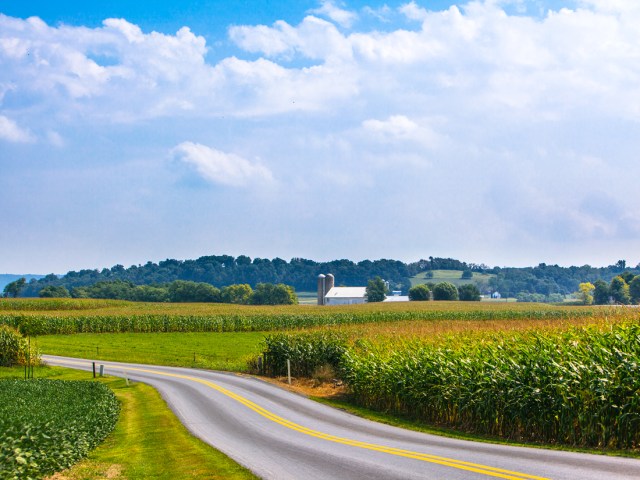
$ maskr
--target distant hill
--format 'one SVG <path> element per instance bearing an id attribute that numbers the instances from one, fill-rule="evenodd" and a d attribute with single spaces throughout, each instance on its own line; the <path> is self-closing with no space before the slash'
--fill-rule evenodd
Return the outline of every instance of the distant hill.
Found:
<path id="1" fill-rule="evenodd" d="M 283 283 L 294 287 L 297 292 L 314 292 L 317 287 L 317 275 L 330 273 L 334 275 L 336 286 L 365 286 L 369 280 L 379 276 L 389 282 L 391 290 L 401 290 L 405 295 L 411 286 L 420 283 L 447 281 L 455 284 L 476 283 L 481 292 L 498 291 L 504 297 L 515 297 L 522 293 L 540 294 L 546 296 L 553 294 L 567 295 L 577 291 L 579 283 L 600 280 L 610 282 L 612 278 L 627 271 L 640 276 L 640 265 L 628 267 L 623 259 L 608 267 L 592 267 L 588 265 L 564 267 L 542 263 L 534 267 L 490 267 L 484 264 L 468 263 L 454 259 L 430 257 L 409 263 L 389 259 L 354 261 L 345 259 L 321 262 L 296 257 L 288 261 L 279 258 L 269 259 L 244 256 L 213 255 L 191 260 L 168 259 L 157 263 L 149 262 L 143 265 L 133 265 L 127 268 L 119 264 L 109 268 L 73 271 L 61 276 L 22 275 L 30 280 L 21 295 L 35 297 L 41 289 L 47 286 L 63 286 L 73 293 L 73 288 L 91 285 L 103 281 L 124 281 L 139 285 L 159 285 L 182 280 L 208 283 L 219 288 L 230 285 L 247 283 L 254 288 L 259 283 Z M 2 275 L 3 285 L 20 278 L 20 275 Z"/>
<path id="2" fill-rule="evenodd" d="M 38 280 L 45 277 L 43 275 L 25 274 L 26 275 L 12 274 L 0 274 L 0 293 L 6 285 L 12 282 L 24 277 L 28 282 L 32 279 Z"/>

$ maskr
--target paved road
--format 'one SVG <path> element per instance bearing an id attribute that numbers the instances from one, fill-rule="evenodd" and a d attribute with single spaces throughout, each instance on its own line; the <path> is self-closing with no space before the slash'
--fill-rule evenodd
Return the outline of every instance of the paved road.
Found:
<path id="1" fill-rule="evenodd" d="M 516 480 L 566 479 L 577 480 L 640 480 L 640 460 L 479 443 L 457 440 L 409 431 L 368 421 L 314 402 L 261 380 L 236 374 L 179 368 L 97 361 L 105 366 L 105 374 L 123 376 L 150 384 L 158 389 L 169 405 L 191 432 L 265 479 L 291 480 L 352 480 L 393 479 L 474 480 L 496 478 Z M 92 361 L 44 355 L 48 364 L 90 370 Z"/>

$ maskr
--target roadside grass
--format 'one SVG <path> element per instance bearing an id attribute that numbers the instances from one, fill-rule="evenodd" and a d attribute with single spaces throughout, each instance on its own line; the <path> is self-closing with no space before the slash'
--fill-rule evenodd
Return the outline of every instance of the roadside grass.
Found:
<path id="1" fill-rule="evenodd" d="M 104 377 L 97 380 L 105 383 L 113 390 L 121 404 L 121 414 L 115 429 L 100 446 L 90 453 L 88 457 L 68 470 L 55 474 L 50 480 L 74 480 L 107 478 L 116 480 L 173 479 L 227 479 L 236 480 L 257 479 L 252 473 L 223 454 L 191 435 L 170 410 L 158 392 L 150 386 L 137 382 L 127 385 L 124 379 L 113 377 Z M 91 373 L 58 367 L 41 366 L 34 369 L 35 378 L 53 378 L 65 380 L 91 380 Z M 21 367 L 9 368 L 1 367 L 0 378 L 23 378 L 24 373 Z"/>
<path id="2" fill-rule="evenodd" d="M 91 359 L 174 366 L 180 366 L 230 371 L 247 371 L 247 359 L 259 353 L 261 343 L 264 338 L 264 332 L 239 332 L 235 333 L 109 333 L 39 336 L 36 340 L 40 353 Z"/>

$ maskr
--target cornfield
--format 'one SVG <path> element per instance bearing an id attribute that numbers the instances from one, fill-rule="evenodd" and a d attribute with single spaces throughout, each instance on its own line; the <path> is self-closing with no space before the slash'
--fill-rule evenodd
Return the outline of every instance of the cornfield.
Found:
<path id="1" fill-rule="evenodd" d="M 343 354 L 337 359 L 332 359 L 350 389 L 354 402 L 369 408 L 406 415 L 435 425 L 447 426 L 466 431 L 526 441 L 603 448 L 636 449 L 640 444 L 640 324 L 634 320 L 583 327 L 569 327 L 562 331 L 542 330 L 502 333 L 471 334 L 461 341 L 459 337 L 444 337 L 439 345 L 431 341 L 397 339 L 386 344 L 365 339 L 352 340 L 346 347 L 342 336 L 335 349 Z M 292 351 L 322 352 L 313 346 L 331 339 L 325 333 L 317 331 L 316 336 L 279 336 L 277 342 L 267 343 L 266 358 L 288 349 L 279 343 L 288 342 Z M 305 363 L 312 364 L 311 354 L 307 353 Z"/>
<path id="2" fill-rule="evenodd" d="M 402 304 L 372 304 L 330 307 L 321 307 L 304 305 L 284 306 L 252 306 L 209 304 L 160 304 L 117 301 L 54 299 L 20 299 L 16 300 L 0 300 L 0 323 L 18 328 L 24 333 L 32 335 L 94 333 L 198 332 L 276 331 L 359 324 L 384 323 L 404 321 L 427 321 L 431 322 L 447 320 L 467 321 L 526 320 L 545 320 L 560 321 L 568 319 L 601 317 L 612 314 L 607 309 L 508 304 L 501 305 L 477 303 L 470 305 L 465 302 L 410 302 Z"/>

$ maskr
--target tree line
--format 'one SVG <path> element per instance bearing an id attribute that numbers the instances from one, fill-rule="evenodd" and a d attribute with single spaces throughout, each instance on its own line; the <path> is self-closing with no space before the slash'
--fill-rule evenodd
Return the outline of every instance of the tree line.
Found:
<path id="1" fill-rule="evenodd" d="M 201 257 L 195 260 L 182 260 L 168 259 L 157 263 L 149 262 L 143 265 L 133 265 L 128 268 L 120 265 L 102 269 L 71 271 L 62 276 L 50 274 L 39 280 L 33 279 L 26 283 L 20 292 L 24 296 L 36 297 L 44 287 L 65 287 L 70 293 L 73 288 L 82 287 L 105 281 L 113 282 L 118 280 L 148 286 L 166 284 L 178 280 L 209 284 L 219 289 L 236 284 L 246 284 L 254 288 L 260 283 L 283 284 L 290 285 L 297 291 L 315 291 L 317 278 L 320 273 L 331 273 L 335 276 L 337 286 L 365 286 L 369 280 L 378 276 L 388 281 L 391 290 L 399 290 L 406 295 L 411 287 L 410 278 L 420 273 L 436 270 L 461 270 L 469 279 L 474 272 L 494 274 L 489 281 L 490 291 L 499 291 L 503 297 L 514 297 L 526 295 L 538 295 L 528 299 L 549 298 L 553 295 L 568 295 L 577 291 L 580 283 L 602 280 L 607 282 L 627 271 L 636 275 L 640 274 L 640 265 L 630 269 L 623 260 L 606 267 L 576 266 L 564 267 L 542 263 L 535 267 L 514 268 L 510 267 L 489 267 L 484 264 L 471 263 L 449 258 L 430 257 L 410 263 L 387 259 L 354 262 L 346 259 L 321 262 L 296 257 L 287 262 L 280 258 L 268 259 L 243 256 L 214 255 Z"/>
<path id="2" fill-rule="evenodd" d="M 640 276 L 627 271 L 615 277 L 608 283 L 601 279 L 594 282 L 584 282 L 579 285 L 578 295 L 582 303 L 587 305 L 591 304 L 602 305 L 612 304 L 627 305 L 632 304 L 636 305 L 640 304 Z"/>
<path id="3" fill-rule="evenodd" d="M 253 289 L 249 284 L 234 284 L 219 289 L 207 283 L 177 280 L 167 284 L 157 285 L 136 285 L 128 281 L 116 280 L 114 281 L 101 281 L 89 286 L 75 287 L 70 291 L 65 286 L 47 286 L 40 290 L 39 296 L 43 298 L 86 298 L 123 300 L 147 302 L 191 302 L 224 303 L 251 305 L 286 305 L 298 303 L 298 298 L 293 288 L 287 285 L 281 284 L 260 283 Z"/>

